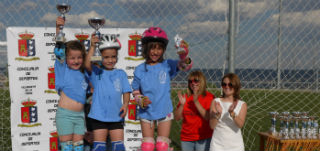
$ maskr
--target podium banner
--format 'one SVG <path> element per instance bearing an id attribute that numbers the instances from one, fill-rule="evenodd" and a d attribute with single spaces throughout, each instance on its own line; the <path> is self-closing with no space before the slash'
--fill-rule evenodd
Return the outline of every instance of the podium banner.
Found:
<path id="1" fill-rule="evenodd" d="M 55 116 L 57 109 L 59 97 L 55 89 L 55 83 L 54 66 L 55 56 L 53 52 L 55 44 L 54 38 L 55 36 L 55 28 L 35 27 L 9 27 L 7 30 L 7 42 L 9 79 L 11 102 L 11 121 L 12 151 L 57 151 L 59 147 L 58 135 L 56 129 Z M 130 84 L 133 79 L 133 72 L 136 66 L 143 62 L 141 44 L 141 35 L 144 29 L 126 28 L 104 28 L 100 30 L 101 34 L 110 34 L 118 37 L 122 46 L 118 54 L 118 62 L 116 67 L 126 71 Z M 139 121 L 137 117 L 137 110 L 135 105 L 130 104 L 126 118 L 126 122 L 124 131 L 125 139 L 125 145 L 127 150 L 138 150 L 141 143 L 142 134 Z M 73 40 L 77 39 L 83 42 L 88 50 L 90 44 L 90 36 L 93 31 L 91 28 L 86 29 L 74 28 L 65 28 L 64 30 L 67 40 Z"/>

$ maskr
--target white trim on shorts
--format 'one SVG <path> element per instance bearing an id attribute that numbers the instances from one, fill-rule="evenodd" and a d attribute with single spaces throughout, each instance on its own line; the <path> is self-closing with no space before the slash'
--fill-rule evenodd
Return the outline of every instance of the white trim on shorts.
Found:
<path id="1" fill-rule="evenodd" d="M 169 121 L 174 119 L 173 113 L 171 113 L 173 112 L 169 113 L 166 117 L 156 120 L 149 120 L 141 118 L 140 120 L 144 122 L 149 123 L 151 124 L 151 128 L 152 126 L 154 121 L 158 124 L 157 125 L 162 122 L 164 122 Z"/>

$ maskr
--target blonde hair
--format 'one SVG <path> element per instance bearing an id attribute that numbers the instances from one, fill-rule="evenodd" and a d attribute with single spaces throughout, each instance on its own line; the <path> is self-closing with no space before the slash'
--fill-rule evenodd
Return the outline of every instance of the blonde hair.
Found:
<path id="1" fill-rule="evenodd" d="M 199 80 L 200 87 L 199 91 L 199 95 L 200 94 L 204 96 L 206 96 L 206 90 L 207 92 L 206 87 L 207 87 L 206 80 L 206 79 L 204 75 L 201 71 L 195 71 L 191 72 L 188 76 L 188 96 L 193 95 L 194 93 L 190 86 L 189 80 L 191 80 L 192 78 L 192 80 L 196 79 Z"/>

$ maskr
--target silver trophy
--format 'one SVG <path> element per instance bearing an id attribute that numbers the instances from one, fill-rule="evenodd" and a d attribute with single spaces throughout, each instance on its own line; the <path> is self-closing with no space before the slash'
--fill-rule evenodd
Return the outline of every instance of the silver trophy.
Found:
<path id="1" fill-rule="evenodd" d="M 66 4 L 67 3 L 63 3 L 61 4 L 57 4 L 56 6 L 57 10 L 61 13 L 61 17 L 65 20 L 65 15 L 71 8 L 71 6 Z M 65 42 L 65 36 L 64 38 L 65 34 L 63 32 L 63 27 L 65 26 L 59 26 L 59 34 L 58 32 L 55 40 L 59 43 L 60 41 L 61 43 Z"/>
<path id="2" fill-rule="evenodd" d="M 284 116 L 283 115 L 279 115 L 278 118 L 280 122 L 279 121 L 280 125 L 278 135 L 278 137 L 282 138 L 284 134 L 284 125 L 285 127 Z"/>
<path id="3" fill-rule="evenodd" d="M 285 116 L 284 118 L 285 124 L 284 130 L 284 134 L 283 138 L 285 139 L 289 139 L 289 125 L 290 119 L 289 121 L 289 116 Z"/>
<path id="4" fill-rule="evenodd" d="M 282 112 L 283 118 L 283 125 L 282 134 L 284 139 L 289 139 L 289 117 L 290 113 L 288 112 Z"/>
<path id="5" fill-rule="evenodd" d="M 309 116 L 308 126 L 307 131 L 308 132 L 307 135 L 309 139 L 316 139 L 317 135 L 316 137 L 315 124 L 315 120 L 316 116 Z"/>
<path id="6" fill-rule="evenodd" d="M 294 123 L 295 125 L 295 120 L 293 115 L 289 115 L 288 119 L 289 121 L 289 138 L 291 139 L 295 139 L 295 130 Z"/>
<path id="7" fill-rule="evenodd" d="M 177 53 L 180 54 L 185 53 L 185 49 L 182 47 L 181 46 L 181 45 L 183 41 L 183 39 L 177 34 L 174 38 L 175 42 L 175 46 L 177 49 Z"/>
<path id="8" fill-rule="evenodd" d="M 320 134 L 319 128 L 319 124 L 317 118 L 316 120 L 317 116 L 314 121 L 314 139 L 320 139 L 320 135 L 319 132 Z"/>
<path id="9" fill-rule="evenodd" d="M 299 120 L 302 118 L 300 117 L 301 113 L 297 111 L 295 112 L 293 112 L 293 114 L 295 122 L 294 127 L 295 139 L 300 139 L 301 138 L 300 133 Z"/>
<path id="10" fill-rule="evenodd" d="M 307 126 L 309 118 L 310 117 L 306 116 L 302 115 L 301 120 L 302 118 L 302 122 L 301 135 L 301 139 L 307 139 Z"/>
<path id="11" fill-rule="evenodd" d="M 96 17 L 88 19 L 88 22 L 91 27 L 95 29 L 95 36 L 97 36 L 100 40 L 101 35 L 99 31 L 100 28 L 104 25 L 105 21 L 105 19 Z M 91 56 L 91 61 L 93 62 L 97 62 L 102 60 L 101 54 L 99 48 L 100 43 L 96 43 L 95 45 L 96 45 L 95 51 L 92 57 Z"/>
<path id="12" fill-rule="evenodd" d="M 269 113 L 271 117 L 271 123 L 270 132 L 273 136 L 277 136 L 276 125 L 276 119 L 279 113 L 277 112 L 269 112 Z"/>

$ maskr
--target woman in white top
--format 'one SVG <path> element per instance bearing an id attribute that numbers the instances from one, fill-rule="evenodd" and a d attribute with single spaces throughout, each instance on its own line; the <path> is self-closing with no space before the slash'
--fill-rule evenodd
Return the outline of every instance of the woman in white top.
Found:
<path id="1" fill-rule="evenodd" d="M 246 115 L 247 111 L 247 104 L 240 99 L 240 80 L 238 76 L 234 73 L 230 73 L 226 75 L 222 78 L 221 86 L 223 90 L 223 94 L 221 98 L 217 98 L 211 103 L 210 114 L 210 126 L 214 131 L 211 142 L 210 147 L 210 151 L 244 151 L 244 145 L 241 130 L 245 122 Z"/>

